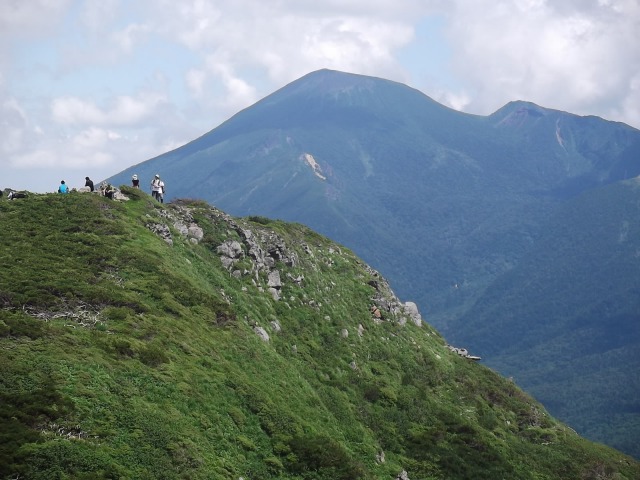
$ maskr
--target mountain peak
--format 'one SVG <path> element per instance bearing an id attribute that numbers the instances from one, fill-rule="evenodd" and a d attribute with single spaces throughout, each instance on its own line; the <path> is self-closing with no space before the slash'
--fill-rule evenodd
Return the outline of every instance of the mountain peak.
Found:
<path id="1" fill-rule="evenodd" d="M 546 116 L 555 111 L 541 107 L 534 103 L 525 101 L 511 101 L 488 117 L 493 120 L 497 126 L 504 126 L 521 127 L 530 122 Z"/>

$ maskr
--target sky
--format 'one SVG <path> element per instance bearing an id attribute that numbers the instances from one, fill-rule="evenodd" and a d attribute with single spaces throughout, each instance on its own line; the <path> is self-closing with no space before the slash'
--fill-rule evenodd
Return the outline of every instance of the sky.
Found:
<path id="1" fill-rule="evenodd" d="M 44 193 L 56 191 L 61 179 L 71 187 L 83 187 L 86 175 L 97 182 L 141 162 L 178 147 L 211 130 L 235 114 L 307 73 L 324 68 L 384 78 L 412 86 L 440 103 L 464 112 L 487 116 L 511 100 L 522 100 L 580 115 L 594 115 L 640 127 L 640 0 L 110 0 L 0 0 L 0 187 Z"/>

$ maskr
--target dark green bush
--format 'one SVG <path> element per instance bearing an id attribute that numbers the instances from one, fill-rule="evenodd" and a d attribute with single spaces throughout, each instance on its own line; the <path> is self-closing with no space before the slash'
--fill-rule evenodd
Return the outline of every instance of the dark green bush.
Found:
<path id="1" fill-rule="evenodd" d="M 288 456 L 288 470 L 299 475 L 306 479 L 351 480 L 365 477 L 365 471 L 359 463 L 351 458 L 344 448 L 336 441 L 324 435 L 307 435 L 294 437 L 290 442 L 290 446 L 293 456 Z"/>
<path id="2" fill-rule="evenodd" d="M 284 467 L 283 466 L 283 462 L 282 464 L 281 460 L 276 457 L 271 456 L 264 459 L 264 463 L 270 472 L 276 474 L 282 471 Z"/>
<path id="3" fill-rule="evenodd" d="M 3 327 L 0 323 L 0 336 L 4 336 L 27 337 L 31 339 L 36 339 L 45 335 L 45 325 L 43 321 L 38 319 L 33 318 L 20 312 L 15 314 L 5 313 L 3 321 L 4 325 Z"/>
<path id="4" fill-rule="evenodd" d="M 257 449 L 256 445 L 251 439 L 244 435 L 237 435 L 236 439 L 238 443 L 244 450 L 253 451 Z"/>
<path id="5" fill-rule="evenodd" d="M 242 410 L 240 408 L 236 407 L 231 407 L 228 411 L 229 415 L 236 425 L 240 428 L 245 424 L 246 420 L 246 416 Z"/>
<path id="6" fill-rule="evenodd" d="M 267 225 L 273 222 L 272 221 L 272 220 L 266 217 L 260 216 L 250 216 L 246 218 L 249 220 L 249 221 L 263 225 Z"/>
<path id="7" fill-rule="evenodd" d="M 132 357 L 135 355 L 135 351 L 131 344 L 128 340 L 121 338 L 114 338 L 111 342 L 111 346 L 116 354 L 123 357 Z"/>
<path id="8" fill-rule="evenodd" d="M 169 357 L 168 356 L 162 347 L 156 344 L 149 344 L 140 350 L 139 355 L 139 360 L 147 366 L 156 367 L 160 365 L 169 361 Z"/>
<path id="9" fill-rule="evenodd" d="M 134 315 L 134 311 L 127 307 L 106 307 L 102 312 L 103 317 L 108 320 L 122 321 L 126 319 L 130 316 Z"/>
<path id="10" fill-rule="evenodd" d="M 71 412 L 73 408 L 72 403 L 57 391 L 53 383 L 50 379 L 44 386 L 30 392 L 0 392 L 0 478 L 4 478 L 9 475 L 22 473 L 28 456 L 21 448 L 24 445 L 40 442 L 44 439 L 36 427 L 65 416 Z"/>

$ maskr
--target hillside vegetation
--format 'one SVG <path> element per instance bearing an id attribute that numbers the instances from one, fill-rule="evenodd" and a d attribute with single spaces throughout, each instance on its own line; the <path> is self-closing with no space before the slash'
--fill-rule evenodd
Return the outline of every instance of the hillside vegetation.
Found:
<path id="1" fill-rule="evenodd" d="M 639 463 L 607 447 L 586 441 L 547 414 L 543 407 L 509 381 L 448 349 L 442 337 L 395 296 L 384 279 L 347 249 L 302 226 L 258 217 L 234 218 L 200 201 L 182 200 L 160 206 L 141 190 L 121 189 L 131 200 L 118 203 L 94 194 L 36 195 L 12 201 L 0 200 L 0 458 L 0 479 L 175 479 L 398 479 L 639 479 Z"/>
<path id="2" fill-rule="evenodd" d="M 514 376 L 520 386 L 537 396 L 552 413 L 592 440 L 601 441 L 640 459 L 640 410 L 637 380 L 640 318 L 638 258 L 627 254 L 639 250 L 637 192 L 606 192 L 640 176 L 640 131 L 622 123 L 545 108 L 526 101 L 513 101 L 488 116 L 471 115 L 447 108 L 412 87 L 384 79 L 327 70 L 311 72 L 252 105 L 190 143 L 129 168 L 109 180 L 115 184 L 128 183 L 133 173 L 149 180 L 159 171 L 168 183 L 168 197 L 196 196 L 235 216 L 259 215 L 303 224 L 349 248 L 388 279 L 400 296 L 413 299 L 430 323 L 452 344 L 465 344 L 505 376 Z M 620 337 L 626 337 L 626 351 L 616 348 Z M 577 348 L 595 353 L 589 360 Z M 585 347 L 593 339 L 597 339 L 597 349 Z M 624 196 L 624 212 L 615 199 Z M 630 351 L 633 361 L 623 359 Z"/>

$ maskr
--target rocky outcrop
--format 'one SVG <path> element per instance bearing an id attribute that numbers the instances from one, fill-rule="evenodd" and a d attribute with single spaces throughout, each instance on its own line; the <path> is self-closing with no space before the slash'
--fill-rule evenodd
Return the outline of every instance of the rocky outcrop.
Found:
<path id="1" fill-rule="evenodd" d="M 244 256 L 244 252 L 240 243 L 240 242 L 233 240 L 229 240 L 224 242 L 224 243 L 217 247 L 216 251 L 220 255 L 220 259 L 222 264 L 225 269 L 230 270 L 236 262 Z"/>
<path id="2" fill-rule="evenodd" d="M 173 245 L 173 241 L 170 229 L 166 224 L 158 223 L 147 223 L 147 228 L 157 235 L 161 237 L 164 241 L 170 245 Z"/>
<path id="3" fill-rule="evenodd" d="M 413 302 L 405 302 L 403 305 L 404 312 L 407 314 L 413 323 L 418 326 L 421 326 L 423 321 L 418 309 L 417 305 Z"/>
<path id="4" fill-rule="evenodd" d="M 272 295 L 275 300 L 279 300 L 281 296 L 280 293 L 282 286 L 281 280 L 280 279 L 280 275 L 279 271 L 274 269 L 268 273 L 268 278 L 267 283 L 270 291 Z"/>
<path id="5" fill-rule="evenodd" d="M 447 348 L 453 352 L 465 358 L 477 361 L 482 359 L 478 356 L 474 356 L 469 354 L 467 349 L 455 347 L 451 345 L 447 345 Z"/>
<path id="6" fill-rule="evenodd" d="M 305 276 L 288 270 L 301 264 L 299 255 L 306 256 L 315 270 L 321 263 L 325 267 L 333 267 L 343 254 L 343 250 L 337 245 L 322 248 L 304 243 L 289 246 L 282 236 L 266 226 L 233 217 L 211 206 L 204 214 L 215 225 L 223 225 L 227 232 L 227 238 L 213 248 L 223 267 L 236 278 L 249 277 L 259 292 L 268 292 L 274 301 L 283 301 L 283 290 L 286 284 L 303 287 Z M 372 288 L 371 305 L 371 320 L 375 323 L 393 321 L 403 326 L 409 323 L 422 328 L 424 322 L 415 302 L 402 302 L 391 289 L 387 281 L 375 270 L 366 264 L 360 263 L 367 275 L 363 280 Z M 204 237 L 204 229 L 194 220 L 194 207 L 185 202 L 178 202 L 156 209 L 159 216 L 165 219 L 167 223 L 150 222 L 146 225 L 169 244 L 173 244 L 170 225 L 177 234 L 193 243 L 200 243 Z M 318 299 L 308 298 L 305 293 L 301 301 L 313 309 L 320 309 L 323 305 Z M 254 331 L 265 341 L 269 341 L 269 334 L 265 328 L 253 324 Z M 364 337 L 365 325 L 358 323 L 352 326 L 358 337 Z M 341 328 L 337 333 L 344 339 L 349 338 L 349 329 Z M 280 325 L 271 323 L 272 333 L 280 331 Z M 327 284 L 326 291 L 330 291 L 331 286 Z M 350 368 L 357 368 L 355 361 Z"/>
<path id="7" fill-rule="evenodd" d="M 396 478 L 396 480 L 410 480 L 408 474 L 406 470 L 403 470 Z"/>
<path id="8" fill-rule="evenodd" d="M 253 328 L 255 332 L 264 342 L 269 342 L 270 338 L 269 335 L 263 327 L 257 326 Z"/>
<path id="9" fill-rule="evenodd" d="M 150 222 L 145 226 L 158 235 L 170 245 L 173 245 L 173 240 L 169 223 L 180 236 L 187 238 L 191 243 L 198 244 L 204 237 L 204 231 L 195 221 L 189 208 L 181 205 L 171 205 L 171 208 L 162 208 L 155 210 L 158 215 L 168 223 Z"/>
<path id="10" fill-rule="evenodd" d="M 401 325 L 405 325 L 409 320 L 417 326 L 423 326 L 423 321 L 417 306 L 414 302 L 401 302 L 391 289 L 387 281 L 375 270 L 365 264 L 364 267 L 373 278 L 367 282 L 371 286 L 376 290 L 371 299 L 373 303 L 371 307 L 371 311 L 374 321 L 381 321 L 393 316 Z"/>

